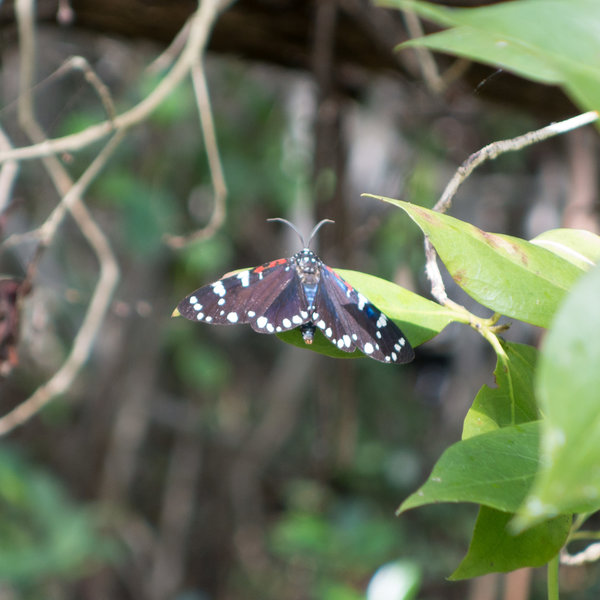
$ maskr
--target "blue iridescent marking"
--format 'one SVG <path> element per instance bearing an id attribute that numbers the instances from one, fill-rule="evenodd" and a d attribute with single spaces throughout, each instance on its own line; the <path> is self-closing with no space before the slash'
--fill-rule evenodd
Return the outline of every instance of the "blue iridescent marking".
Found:
<path id="1" fill-rule="evenodd" d="M 313 307 L 318 287 L 317 283 L 313 284 L 304 284 L 303 287 L 305 294 L 309 307 Z"/>

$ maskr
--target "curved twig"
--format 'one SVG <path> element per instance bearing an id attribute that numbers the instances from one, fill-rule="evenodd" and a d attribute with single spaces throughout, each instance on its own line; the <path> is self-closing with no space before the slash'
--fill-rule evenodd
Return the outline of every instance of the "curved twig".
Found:
<path id="1" fill-rule="evenodd" d="M 212 113 L 209 93 L 203 64 L 199 61 L 191 68 L 191 74 L 209 165 L 214 192 L 214 203 L 212 212 L 209 222 L 202 228 L 188 235 L 179 236 L 167 234 L 164 237 L 165 242 L 173 248 L 180 248 L 192 242 L 206 239 L 212 236 L 225 220 L 226 210 L 225 200 L 228 193 L 219 152 Z"/>
<path id="2" fill-rule="evenodd" d="M 50 156 L 63 152 L 76 152 L 105 137 L 115 129 L 127 129 L 145 120 L 184 79 L 202 54 L 207 42 L 209 33 L 218 15 L 231 2 L 218 0 L 203 0 L 190 19 L 190 30 L 187 42 L 180 56 L 171 69 L 148 96 L 126 112 L 116 116 L 113 121 L 108 120 L 89 127 L 80 132 L 59 138 L 45 139 L 28 146 L 0 152 L 0 163 L 10 160 L 28 160 Z M 28 57 L 22 55 L 24 63 Z"/>
<path id="3" fill-rule="evenodd" d="M 533 144 L 549 138 L 595 122 L 599 116 L 598 111 L 590 111 L 560 122 L 551 124 L 545 127 L 511 139 L 496 141 L 484 147 L 467 158 L 458 169 L 447 185 L 439 200 L 432 209 L 438 212 L 444 213 L 450 208 L 452 200 L 461 184 L 468 178 L 475 169 L 483 163 L 509 151 L 516 151 Z M 425 237 L 426 274 L 430 282 L 432 295 L 440 304 L 456 306 L 448 298 L 437 261 L 437 254 L 429 239 Z"/>

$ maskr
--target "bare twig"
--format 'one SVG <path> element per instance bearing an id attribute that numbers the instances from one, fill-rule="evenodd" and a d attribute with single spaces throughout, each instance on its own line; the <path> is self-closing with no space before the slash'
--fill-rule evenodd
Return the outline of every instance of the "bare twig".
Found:
<path id="1" fill-rule="evenodd" d="M 191 21 L 187 21 L 175 37 L 171 43 L 146 69 L 147 73 L 152 74 L 157 74 L 171 66 L 176 59 L 177 55 L 181 52 L 189 35 Z"/>
<path id="2" fill-rule="evenodd" d="M 0 419 L 0 435 L 7 433 L 30 418 L 52 399 L 69 388 L 81 368 L 88 358 L 95 338 L 103 321 L 119 277 L 118 267 L 109 243 L 81 200 L 81 196 L 93 178 L 105 163 L 117 143 L 113 143 L 108 150 L 101 152 L 88 168 L 75 186 L 65 169 L 55 156 L 44 157 L 44 165 L 57 190 L 64 197 L 59 206 L 64 214 L 65 207 L 69 209 L 85 237 L 97 256 L 100 267 L 99 278 L 83 322 L 75 338 L 69 355 L 58 371 L 26 400 Z M 45 135 L 35 119 L 31 86 L 33 80 L 35 49 L 33 0 L 17 0 L 16 8 L 20 37 L 20 44 L 22 60 L 20 70 L 20 94 L 18 108 L 20 123 L 31 139 L 40 141 Z M 49 222 L 42 244 L 49 244 L 61 219 L 56 218 Z"/>
<path id="3" fill-rule="evenodd" d="M 18 174 L 19 166 L 17 162 L 13 160 L 5 162 L 0 170 L 0 215 L 2 215 L 9 205 L 14 183 Z M 11 143 L 8 137 L 0 126 L 0 151 L 9 151 L 12 147 Z"/>
<path id="4" fill-rule="evenodd" d="M 32 239 L 37 240 L 43 248 L 49 246 L 53 240 L 57 230 L 64 218 L 66 212 L 72 210 L 75 204 L 79 202 L 85 191 L 106 163 L 123 137 L 125 132 L 121 130 L 113 136 L 82 175 L 79 180 L 71 185 L 60 201 L 41 226 L 31 231 L 19 234 L 14 234 L 7 238 L 4 244 L 6 248 Z M 63 177 L 55 175 L 56 183 L 61 182 Z"/>
<path id="5" fill-rule="evenodd" d="M 113 122 L 116 116 L 116 111 L 109 89 L 93 69 L 87 60 L 81 56 L 73 56 L 67 60 L 57 72 L 57 74 L 62 74 L 63 70 L 70 70 L 75 69 L 82 72 L 86 80 L 93 88 L 97 94 L 103 105 L 108 119 Z"/>
<path id="6" fill-rule="evenodd" d="M 30 146 L 0 152 L 0 163 L 10 160 L 27 160 L 49 156 L 64 152 L 76 152 L 105 137 L 115 129 L 127 129 L 145 120 L 184 79 L 202 54 L 212 27 L 219 13 L 231 3 L 231 1 L 211 0 L 203 0 L 190 19 L 190 30 L 187 42 L 179 58 L 170 70 L 149 95 L 131 109 L 115 117 L 114 121 L 104 121 L 75 134 L 53 139 L 45 139 Z"/>
<path id="7" fill-rule="evenodd" d="M 432 91 L 437 94 L 441 93 L 445 87 L 442 78 L 439 73 L 438 68 L 431 51 L 427 48 L 418 46 L 412 49 L 415 51 L 417 59 L 424 81 L 430 89 Z M 402 14 L 410 38 L 413 39 L 423 37 L 424 33 L 421 23 L 414 11 L 410 10 L 404 10 Z"/>
<path id="8" fill-rule="evenodd" d="M 592 123 L 598 119 L 598 111 L 590 111 L 567 120 L 549 125 L 545 127 L 511 139 L 494 142 L 484 147 L 470 156 L 458 169 L 446 187 L 440 199 L 432 209 L 444 213 L 448 210 L 459 187 L 477 167 L 488 160 L 492 160 L 504 153 L 511 151 L 516 151 L 533 144 L 552 137 Z M 449 306 L 456 307 L 457 305 L 448 299 L 437 262 L 437 255 L 429 239 L 425 237 L 426 273 L 431 285 L 431 291 L 434 298 L 442 304 Z"/>
<path id="9" fill-rule="evenodd" d="M 214 201 L 213 210 L 209 221 L 206 226 L 187 236 L 164 235 L 167 244 L 174 248 L 179 248 L 191 242 L 202 240 L 211 237 L 224 221 L 226 212 L 225 202 L 227 194 L 227 189 L 218 147 L 204 67 L 200 60 L 192 66 L 191 75 L 209 164 L 214 191 Z"/>
<path id="10" fill-rule="evenodd" d="M 440 74 L 431 50 L 425 47 L 417 46 L 413 48 L 417 58 L 418 64 L 425 83 L 432 92 L 439 94 L 443 92 L 450 84 L 461 76 L 468 68 L 471 62 L 465 59 L 461 58 L 456 59 L 444 73 Z M 405 24 L 410 38 L 413 39 L 424 37 L 424 31 L 421 22 L 414 11 L 406 9 L 402 11 Z"/>
<path id="11" fill-rule="evenodd" d="M 34 143 L 30 147 L 0 151 L 0 162 L 16 161 L 40 157 L 62 200 L 43 225 L 31 234 L 41 241 L 38 250 L 51 243 L 68 209 L 99 260 L 99 277 L 90 304 L 66 361 L 49 381 L 37 389 L 30 397 L 0 420 L 0 436 L 29 419 L 56 395 L 66 391 L 89 356 L 94 340 L 107 312 L 119 275 L 118 267 L 109 243 L 81 200 L 82 195 L 114 150 L 127 129 L 145 119 L 183 79 L 193 69 L 197 70 L 208 35 L 219 11 L 228 5 L 229 1 L 203 0 L 189 22 L 189 34 L 184 48 L 179 58 L 153 91 L 137 105 L 125 113 L 116 116 L 108 90 L 87 64 L 76 57 L 62 68 L 80 68 L 102 101 L 110 119 L 76 134 L 55 140 L 48 140 L 35 118 L 32 90 L 34 81 L 35 48 L 33 0 L 18 0 L 15 5 L 20 38 L 21 61 L 20 70 L 20 93 L 18 101 L 19 123 Z M 75 184 L 55 155 L 64 151 L 76 151 L 106 136 L 112 131 L 117 132 Z M 207 94 L 202 72 L 199 87 L 197 78 L 193 79 L 198 95 Z M 219 162 L 215 176 L 220 191 L 225 189 Z M 222 219 L 222 205 L 215 203 L 216 219 Z"/>

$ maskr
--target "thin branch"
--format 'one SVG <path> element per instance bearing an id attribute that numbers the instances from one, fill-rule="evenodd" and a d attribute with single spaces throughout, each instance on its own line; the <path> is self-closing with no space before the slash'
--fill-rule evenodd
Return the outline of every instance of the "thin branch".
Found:
<path id="1" fill-rule="evenodd" d="M 72 56 L 57 70 L 57 74 L 61 74 L 65 70 L 75 69 L 82 72 L 86 80 L 93 88 L 98 96 L 104 107 L 108 120 L 114 122 L 116 115 L 116 110 L 109 90 L 106 85 L 96 73 L 87 60 L 81 56 Z"/>
<path id="2" fill-rule="evenodd" d="M 27 160 L 54 155 L 64 152 L 76 152 L 105 137 L 115 129 L 127 129 L 145 120 L 184 79 L 203 52 L 213 25 L 219 13 L 229 5 L 231 1 L 203 0 L 190 19 L 190 30 L 187 42 L 178 60 L 150 94 L 129 110 L 115 117 L 114 121 L 105 121 L 89 127 L 80 132 L 59 138 L 43 140 L 28 146 L 0 152 L 0 163 L 10 160 Z"/>
<path id="3" fill-rule="evenodd" d="M 55 156 L 44 157 L 44 165 L 57 190 L 64 197 L 59 205 L 63 215 L 65 209 L 69 209 L 80 229 L 97 256 L 100 268 L 99 278 L 86 314 L 67 358 L 58 371 L 26 400 L 0 419 L 0 435 L 7 433 L 30 418 L 57 395 L 67 390 L 88 358 L 94 341 L 106 314 L 119 277 L 119 269 L 109 243 L 81 200 L 81 196 L 89 184 L 105 163 L 116 146 L 117 135 L 91 164 L 77 183 L 73 184 L 67 172 Z M 16 7 L 22 55 L 19 105 L 19 120 L 26 133 L 34 140 L 42 140 L 44 133 L 34 117 L 31 83 L 33 79 L 35 50 L 33 0 L 17 0 Z M 54 218 L 48 225 L 43 243 L 50 243 L 62 218 Z M 57 215 L 56 209 L 52 214 Z"/>
<path id="4" fill-rule="evenodd" d="M 122 130 L 116 132 L 77 181 L 71 185 L 60 201 L 41 226 L 33 230 L 23 233 L 10 235 L 4 243 L 4 247 L 10 247 L 32 239 L 37 240 L 42 247 L 46 247 L 51 244 L 58 228 L 62 222 L 67 211 L 72 211 L 73 207 L 78 203 L 89 186 L 104 166 L 126 133 Z M 54 176 L 58 180 L 63 178 Z"/>
<path id="5" fill-rule="evenodd" d="M 436 94 L 440 94 L 446 90 L 450 84 L 463 75 L 470 66 L 471 61 L 463 58 L 457 58 L 452 63 L 441 75 L 440 73 L 437 64 L 430 49 L 422 46 L 413 47 L 423 79 L 430 90 Z M 422 38 L 425 34 L 420 20 L 414 11 L 405 8 L 402 12 L 404 20 L 410 39 Z"/>
<path id="6" fill-rule="evenodd" d="M 599 116 L 597 111 L 590 111 L 557 123 L 553 123 L 541 129 L 529 132 L 515 138 L 493 142 L 474 153 L 461 165 L 446 187 L 442 195 L 432 210 L 444 213 L 450 207 L 452 199 L 459 187 L 477 167 L 488 160 L 492 160 L 507 152 L 520 150 L 526 147 L 555 136 L 595 122 Z"/>
<path id="7" fill-rule="evenodd" d="M 442 78 L 439 73 L 437 65 L 430 50 L 425 47 L 418 46 L 413 48 L 424 80 L 429 89 L 437 94 L 441 93 L 444 89 L 444 83 Z M 410 38 L 413 39 L 423 37 L 424 33 L 421 23 L 415 12 L 411 10 L 403 10 L 403 17 Z"/>
<path id="8" fill-rule="evenodd" d="M 189 243 L 209 238 L 213 235 L 224 222 L 226 211 L 225 199 L 228 193 L 219 152 L 212 113 L 210 98 L 203 65 L 200 60 L 192 66 L 191 73 L 192 79 L 209 165 L 214 192 L 214 204 L 211 218 L 206 226 L 187 236 L 164 235 L 166 243 L 173 248 L 180 248 Z"/>
<path id="9" fill-rule="evenodd" d="M 597 111 L 590 111 L 564 121 L 552 124 L 545 127 L 514 138 L 494 142 L 484 147 L 470 156 L 458 169 L 448 184 L 439 200 L 432 209 L 438 212 L 445 213 L 451 205 L 452 200 L 461 184 L 467 179 L 476 168 L 486 161 L 495 159 L 500 155 L 507 152 L 520 150 L 526 147 L 552 137 L 595 122 L 599 115 Z M 437 261 L 437 255 L 429 239 L 425 237 L 426 274 L 431 284 L 431 293 L 440 304 L 457 306 L 448 299 Z"/>
<path id="10" fill-rule="evenodd" d="M 0 170 L 0 215 L 2 215 L 10 204 L 13 186 L 18 174 L 19 168 L 18 161 L 10 160 L 3 164 Z M 0 126 L 0 151 L 9 151 L 12 147 L 11 141 Z"/>
<path id="11" fill-rule="evenodd" d="M 65 362 L 49 381 L 40 387 L 25 401 L 0 419 L 0 435 L 4 434 L 33 416 L 55 396 L 68 390 L 83 365 L 88 359 L 93 343 L 107 312 L 119 275 L 118 266 L 109 243 L 81 200 L 82 195 L 103 166 L 128 128 L 146 118 L 182 80 L 191 71 L 195 71 L 194 84 L 198 98 L 209 97 L 203 75 L 198 66 L 210 30 L 220 10 L 229 5 L 229 1 L 203 0 L 190 20 L 187 42 L 179 58 L 153 91 L 137 105 L 128 111 L 113 118 L 114 110 L 108 90 L 86 63 L 76 59 L 71 62 L 68 68 L 80 68 L 101 99 L 110 119 L 76 134 L 55 140 L 48 140 L 35 117 L 33 94 L 35 55 L 34 12 L 34 0 L 17 0 L 15 7 L 20 39 L 21 60 L 20 69 L 20 92 L 18 100 L 18 113 L 20 125 L 34 143 L 28 147 L 0 152 L 0 162 L 41 157 L 45 168 L 62 199 L 43 225 L 34 234 L 41 242 L 33 262 L 39 261 L 40 249 L 51 243 L 68 209 L 99 260 L 99 277 L 88 309 Z M 59 152 L 77 150 L 98 140 L 115 130 L 115 135 L 89 166 L 77 183 L 73 183 L 68 173 L 55 155 Z M 215 163 L 209 154 L 215 187 L 224 198 L 225 188 L 219 161 Z M 206 139 L 215 138 L 211 119 L 207 126 L 203 118 Z M 215 220 L 222 220 L 223 204 L 215 203 Z"/>
<path id="12" fill-rule="evenodd" d="M 176 59 L 177 55 L 181 52 L 189 35 L 189 33 L 191 22 L 187 21 L 185 25 L 181 29 L 167 48 L 146 68 L 146 72 L 150 74 L 157 74 L 171 66 Z"/>

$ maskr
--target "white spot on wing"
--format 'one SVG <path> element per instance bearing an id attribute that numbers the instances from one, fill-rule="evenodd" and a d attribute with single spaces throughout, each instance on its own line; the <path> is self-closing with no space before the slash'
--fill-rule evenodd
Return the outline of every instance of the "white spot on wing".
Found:
<path id="1" fill-rule="evenodd" d="M 326 325 L 326 323 L 322 320 L 320 320 L 317 324 L 316 322 L 317 327 L 319 327 L 321 329 L 325 329 Z"/>
<path id="2" fill-rule="evenodd" d="M 366 342 L 363 348 L 363 350 L 365 354 L 369 354 L 373 353 L 374 349 L 373 346 L 370 342 Z"/>
<path id="3" fill-rule="evenodd" d="M 329 326 L 325 331 L 325 333 L 327 337 L 331 337 L 332 335 L 332 330 Z"/>
<path id="4" fill-rule="evenodd" d="M 195 303 L 193 307 L 195 311 L 199 311 L 203 308 L 202 304 L 198 303 Z"/>
<path id="5" fill-rule="evenodd" d="M 238 320 L 238 314 L 235 312 L 229 312 L 226 319 L 232 323 L 236 323 Z"/>
<path id="6" fill-rule="evenodd" d="M 212 286 L 213 292 L 217 295 L 221 297 L 225 296 L 226 292 L 225 288 L 222 282 L 223 281 L 218 281 L 212 284 Z"/>
<path id="7" fill-rule="evenodd" d="M 255 315 L 256 314 L 255 311 L 250 310 L 247 312 L 247 316 L 251 318 L 253 318 Z"/>
<path id="8" fill-rule="evenodd" d="M 189 303 L 193 305 L 195 305 L 198 301 L 197 297 L 195 296 L 191 296 L 189 299 Z"/>
<path id="9" fill-rule="evenodd" d="M 368 300 L 360 293 L 357 294 L 358 298 L 358 304 L 359 310 L 363 310 L 365 305 L 368 303 Z"/>
<path id="10" fill-rule="evenodd" d="M 275 330 L 274 326 L 270 323 L 267 323 L 266 328 L 269 333 L 273 333 Z"/>
<path id="11" fill-rule="evenodd" d="M 344 345 L 344 341 L 341 337 L 337 342 L 336 344 L 339 349 L 341 349 Z"/>
<path id="12" fill-rule="evenodd" d="M 267 325 L 268 321 L 268 320 L 266 317 L 262 316 L 257 319 L 256 323 L 259 328 L 263 328 Z"/>
<path id="13" fill-rule="evenodd" d="M 224 305 L 226 301 L 225 298 L 220 298 L 218 301 L 218 305 L 221 306 L 223 306 Z"/>
<path id="14" fill-rule="evenodd" d="M 282 325 L 287 329 L 291 327 L 292 325 L 291 321 L 287 318 L 284 318 L 282 321 Z"/>
<path id="15" fill-rule="evenodd" d="M 201 312 L 200 311 L 197 315 L 197 320 L 202 320 L 204 318 L 204 314 Z"/>
<path id="16" fill-rule="evenodd" d="M 212 322 L 213 318 L 214 317 L 208 316 L 205 319 L 205 321 L 208 323 Z"/>
<path id="17" fill-rule="evenodd" d="M 351 342 L 350 338 L 346 333 L 343 337 L 343 342 L 345 346 L 349 348 L 351 344 Z"/>
<path id="18" fill-rule="evenodd" d="M 376 323 L 376 324 L 378 328 L 382 328 L 386 326 L 387 322 L 387 317 L 382 313 L 381 313 Z"/>
<path id="19" fill-rule="evenodd" d="M 298 315 L 294 315 L 292 318 L 292 322 L 296 324 L 301 324 L 302 322 L 302 318 Z"/>
<path id="20" fill-rule="evenodd" d="M 302 319 L 306 319 L 308 317 L 308 313 L 305 311 L 300 311 L 300 316 L 301 314 Z"/>
<path id="21" fill-rule="evenodd" d="M 391 356 L 394 362 L 397 360 L 397 355 L 394 351 L 393 353 L 392 351 Z"/>
<path id="22" fill-rule="evenodd" d="M 249 270 L 241 272 L 237 276 L 237 277 L 241 282 L 243 287 L 248 287 L 249 283 L 250 272 Z"/>

